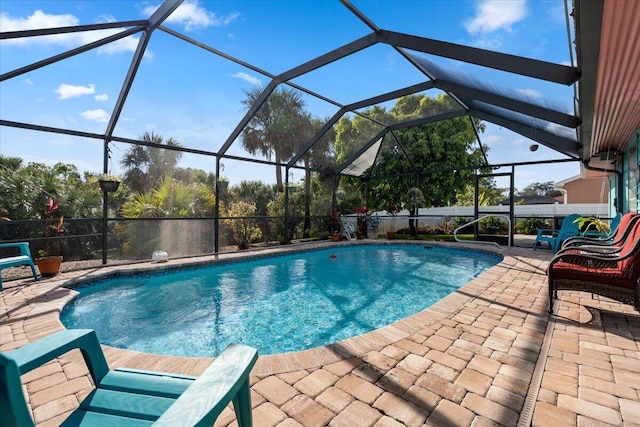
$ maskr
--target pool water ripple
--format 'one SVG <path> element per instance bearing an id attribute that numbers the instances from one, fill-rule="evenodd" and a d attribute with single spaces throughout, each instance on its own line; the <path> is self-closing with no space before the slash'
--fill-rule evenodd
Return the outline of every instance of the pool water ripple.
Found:
<path id="1" fill-rule="evenodd" d="M 91 328 L 96 330 L 101 342 L 117 347 L 153 353 L 186 356 L 216 356 L 230 343 L 237 342 L 257 347 L 262 355 L 302 350 L 332 343 L 382 327 L 427 308 L 500 261 L 500 257 L 473 251 L 395 244 L 344 246 L 239 262 L 184 269 L 156 274 L 134 275 L 102 280 L 80 288 L 80 297 L 63 311 L 61 319 L 67 328 Z"/>

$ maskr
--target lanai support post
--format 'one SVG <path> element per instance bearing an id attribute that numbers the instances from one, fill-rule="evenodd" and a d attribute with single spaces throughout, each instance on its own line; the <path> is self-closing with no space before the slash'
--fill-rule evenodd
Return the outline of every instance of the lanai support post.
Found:
<path id="1" fill-rule="evenodd" d="M 288 165 L 285 169 L 285 182 L 284 207 L 284 244 L 290 244 L 289 231 L 289 173 L 289 169 Z"/>
<path id="2" fill-rule="evenodd" d="M 108 239 L 108 192 L 103 190 L 103 204 L 102 227 L 102 264 L 106 265 L 107 261 Z M 105 138 L 103 146 L 103 172 L 105 175 L 108 174 L 108 169 L 109 149 L 108 145 L 109 141 Z"/>
<path id="3" fill-rule="evenodd" d="M 216 170 L 215 174 L 216 178 L 215 193 L 215 201 L 214 224 L 214 254 L 217 256 L 219 252 L 219 211 L 220 205 L 219 201 L 220 195 L 220 184 L 219 186 L 220 178 L 220 157 L 216 155 Z"/>

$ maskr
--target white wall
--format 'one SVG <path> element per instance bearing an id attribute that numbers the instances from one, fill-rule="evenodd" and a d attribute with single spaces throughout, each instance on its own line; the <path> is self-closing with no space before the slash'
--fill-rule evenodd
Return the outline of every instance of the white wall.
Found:
<path id="1" fill-rule="evenodd" d="M 593 216 L 604 218 L 609 218 L 609 208 L 607 204 L 558 204 L 530 205 L 515 205 L 514 208 L 516 220 L 534 216 L 546 218 L 563 217 L 575 213 L 585 216 Z M 419 223 L 423 225 L 434 226 L 446 220 L 454 220 L 456 216 L 473 217 L 474 210 L 473 206 L 450 206 L 452 207 L 426 208 L 419 209 Z M 384 233 L 390 230 L 393 218 L 383 211 L 373 213 L 378 216 L 380 221 L 379 232 Z M 395 217 L 395 230 L 408 227 L 409 211 L 404 209 Z M 508 215 L 509 206 L 504 205 L 480 207 L 480 216 L 485 212 L 503 212 Z M 355 215 L 347 215 L 353 218 L 355 224 Z"/>

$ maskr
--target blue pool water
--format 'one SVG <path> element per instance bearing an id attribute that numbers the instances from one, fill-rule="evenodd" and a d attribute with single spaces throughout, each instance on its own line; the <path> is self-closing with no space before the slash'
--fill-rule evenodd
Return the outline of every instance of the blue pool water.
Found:
<path id="1" fill-rule="evenodd" d="M 502 258 L 478 252 L 396 244 L 344 246 L 259 259 L 165 272 L 126 276 L 99 281 L 79 287 L 80 296 L 62 312 L 61 319 L 67 328 L 94 328 L 101 342 L 112 346 L 151 353 L 190 356 L 216 356 L 230 343 L 243 343 L 258 348 L 261 355 L 301 350 L 331 343 L 376 329 L 425 309 L 498 262 Z"/>

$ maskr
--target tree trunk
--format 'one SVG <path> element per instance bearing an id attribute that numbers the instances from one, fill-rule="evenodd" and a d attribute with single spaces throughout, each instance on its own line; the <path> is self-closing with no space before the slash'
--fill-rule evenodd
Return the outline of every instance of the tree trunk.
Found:
<path id="1" fill-rule="evenodd" d="M 284 192 L 284 189 L 282 179 L 282 171 L 280 163 L 280 154 L 278 150 L 275 150 L 276 175 L 276 179 L 277 191 L 280 193 Z"/>
<path id="2" fill-rule="evenodd" d="M 409 219 L 409 223 L 410 233 L 411 236 L 417 237 L 417 226 L 416 228 L 417 220 L 415 219 Z M 410 216 L 412 217 L 416 215 L 416 213 L 417 209 L 415 207 L 410 210 Z"/>

